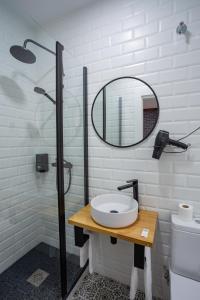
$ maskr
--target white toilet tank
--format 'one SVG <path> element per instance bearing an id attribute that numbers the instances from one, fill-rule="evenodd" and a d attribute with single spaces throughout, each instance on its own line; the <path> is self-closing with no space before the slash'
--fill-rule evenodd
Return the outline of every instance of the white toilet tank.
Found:
<path id="1" fill-rule="evenodd" d="M 172 215 L 171 224 L 171 268 L 173 272 L 182 276 L 190 278 L 197 281 L 200 281 L 200 221 L 198 224 L 198 220 L 187 221 L 183 221 L 176 215 Z"/>

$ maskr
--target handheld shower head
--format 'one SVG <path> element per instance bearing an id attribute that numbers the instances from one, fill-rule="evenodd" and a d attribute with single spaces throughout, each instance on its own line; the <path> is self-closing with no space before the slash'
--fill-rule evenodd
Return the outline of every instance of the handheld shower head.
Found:
<path id="1" fill-rule="evenodd" d="M 48 94 L 47 94 L 45 90 L 39 87 L 34 87 L 34 92 L 39 93 L 37 94 L 41 94 L 45 96 L 54 104 L 56 104 L 56 101 Z"/>
<path id="2" fill-rule="evenodd" d="M 45 95 L 46 91 L 43 89 L 39 87 L 35 87 L 34 89 L 34 93 L 35 92 L 39 94 Z"/>
<path id="3" fill-rule="evenodd" d="M 157 135 L 155 140 L 154 149 L 152 157 L 156 159 L 160 159 L 162 153 L 166 145 L 171 145 L 182 148 L 182 149 L 187 150 L 187 149 L 189 145 L 186 144 L 179 141 L 173 140 L 169 138 L 169 132 L 162 130 L 160 130 Z"/>

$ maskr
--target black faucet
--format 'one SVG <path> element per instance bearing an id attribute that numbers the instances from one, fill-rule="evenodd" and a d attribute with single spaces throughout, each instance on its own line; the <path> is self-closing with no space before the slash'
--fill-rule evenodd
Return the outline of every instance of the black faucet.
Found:
<path id="1" fill-rule="evenodd" d="M 117 187 L 117 189 L 121 191 L 122 190 L 130 188 L 133 188 L 133 197 L 138 203 L 139 204 L 138 186 L 138 181 L 137 179 L 134 179 L 126 181 L 127 184 Z"/>

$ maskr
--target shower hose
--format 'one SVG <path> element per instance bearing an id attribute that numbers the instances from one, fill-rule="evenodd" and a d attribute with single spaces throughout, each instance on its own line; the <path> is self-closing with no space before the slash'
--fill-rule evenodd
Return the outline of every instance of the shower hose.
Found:
<path id="1" fill-rule="evenodd" d="M 69 191 L 71 186 L 72 178 L 72 174 L 71 170 L 73 166 L 74 165 L 70 164 L 72 163 L 65 160 L 63 160 L 63 164 L 65 169 L 68 169 L 69 178 L 67 187 L 65 191 L 64 190 L 64 195 L 66 195 Z M 57 163 L 55 162 L 51 164 L 54 168 L 55 167 L 57 166 Z M 56 186 L 57 184 L 57 177 L 56 179 Z"/>

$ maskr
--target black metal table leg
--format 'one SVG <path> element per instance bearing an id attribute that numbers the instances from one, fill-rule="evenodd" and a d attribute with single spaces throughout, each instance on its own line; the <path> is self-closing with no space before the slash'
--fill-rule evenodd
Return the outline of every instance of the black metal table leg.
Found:
<path id="1" fill-rule="evenodd" d="M 134 267 L 141 268 L 139 269 L 144 269 L 145 257 L 145 252 L 144 254 L 145 247 L 143 245 L 135 244 L 134 245 Z"/>
<path id="2" fill-rule="evenodd" d="M 85 242 L 89 239 L 89 235 L 85 234 L 84 235 L 83 228 L 77 227 L 79 226 L 74 226 L 75 243 L 75 246 L 82 247 L 84 246 Z"/>

